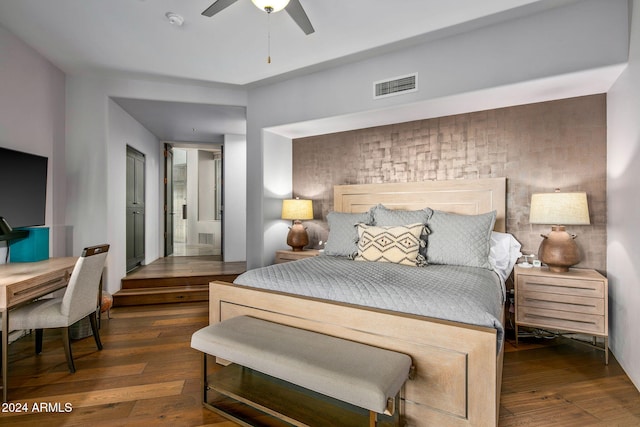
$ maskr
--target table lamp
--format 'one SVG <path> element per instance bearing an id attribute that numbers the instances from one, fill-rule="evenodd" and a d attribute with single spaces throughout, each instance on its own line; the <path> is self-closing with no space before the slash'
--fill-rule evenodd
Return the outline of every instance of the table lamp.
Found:
<path id="1" fill-rule="evenodd" d="M 548 266 L 551 272 L 567 272 L 570 267 L 580 262 L 580 252 L 575 240 L 576 236 L 566 232 L 565 225 L 590 225 L 586 193 L 582 192 L 563 193 L 557 190 L 553 193 L 544 193 L 532 194 L 531 201 L 529 223 L 534 224 L 552 224 L 552 231 L 547 235 L 542 235 L 543 239 L 540 245 L 538 255 L 539 259 Z"/>
<path id="2" fill-rule="evenodd" d="M 287 238 L 287 244 L 292 247 L 292 251 L 302 251 L 305 246 L 309 244 L 309 240 L 306 228 L 302 225 L 301 220 L 308 220 L 313 219 L 313 210 L 312 201 L 303 199 L 295 198 L 297 199 L 284 199 L 282 205 L 282 213 L 281 218 L 287 220 L 292 220 L 293 223 L 289 230 Z"/>

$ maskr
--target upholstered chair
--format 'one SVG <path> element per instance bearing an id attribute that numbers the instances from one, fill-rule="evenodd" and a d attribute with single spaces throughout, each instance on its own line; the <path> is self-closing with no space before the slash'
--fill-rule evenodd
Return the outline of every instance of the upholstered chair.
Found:
<path id="1" fill-rule="evenodd" d="M 61 328 L 65 353 L 70 373 L 75 372 L 69 335 L 69 327 L 84 318 L 89 317 L 94 338 L 98 349 L 102 350 L 102 344 L 100 340 L 96 314 L 98 305 L 98 296 L 101 277 L 109 247 L 107 244 L 85 248 L 76 262 L 64 294 L 62 297 L 38 300 L 11 311 L 9 318 L 9 325 L 11 330 L 36 330 L 36 353 L 40 354 L 42 350 L 43 329 Z"/>

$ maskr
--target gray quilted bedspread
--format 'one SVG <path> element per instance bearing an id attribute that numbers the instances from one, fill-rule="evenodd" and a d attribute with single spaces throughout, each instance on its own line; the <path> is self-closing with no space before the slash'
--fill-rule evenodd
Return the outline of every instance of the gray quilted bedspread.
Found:
<path id="1" fill-rule="evenodd" d="M 273 265 L 248 271 L 237 277 L 233 283 L 335 301 L 437 318 L 470 324 L 495 328 L 498 336 L 497 349 L 501 349 L 504 333 L 503 326 L 500 321 L 505 299 L 504 285 L 496 273 L 488 269 L 443 265 L 431 265 L 424 267 L 414 267 L 388 263 L 352 261 L 345 258 L 326 256 L 320 256 L 287 263 Z"/>

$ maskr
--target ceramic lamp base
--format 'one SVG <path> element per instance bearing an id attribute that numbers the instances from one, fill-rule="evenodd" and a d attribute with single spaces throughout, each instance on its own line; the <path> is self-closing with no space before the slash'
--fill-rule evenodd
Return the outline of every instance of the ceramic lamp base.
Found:
<path id="1" fill-rule="evenodd" d="M 542 235 L 543 239 L 539 248 L 538 258 L 549 267 L 549 270 L 553 272 L 567 272 L 571 266 L 579 263 L 581 259 L 579 249 L 575 241 L 576 235 L 571 235 L 567 233 L 564 226 L 553 226 L 551 232 L 547 235 Z"/>
<path id="2" fill-rule="evenodd" d="M 287 244 L 292 247 L 292 251 L 302 251 L 304 247 L 309 244 L 309 240 L 308 235 L 306 229 L 299 220 L 296 220 L 290 229 L 287 238 Z"/>

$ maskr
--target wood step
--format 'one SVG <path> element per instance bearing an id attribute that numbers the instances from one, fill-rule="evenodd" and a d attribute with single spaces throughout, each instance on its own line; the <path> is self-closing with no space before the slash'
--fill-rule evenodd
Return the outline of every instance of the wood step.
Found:
<path id="1" fill-rule="evenodd" d="M 123 289 L 117 292 L 113 296 L 113 303 L 114 307 L 156 304 L 161 304 L 181 302 L 185 302 L 208 301 L 208 296 L 209 288 L 207 284 L 169 287 L 166 286 L 154 288 Z"/>
<path id="2" fill-rule="evenodd" d="M 125 306 L 172 303 L 179 302 L 208 301 L 208 284 L 213 281 L 233 282 L 236 278 L 246 270 L 246 262 L 222 262 L 217 256 L 195 256 L 193 257 L 168 257 L 160 258 L 150 264 L 142 266 L 127 274 L 121 281 L 121 290 L 114 294 L 114 306 Z"/>
<path id="3" fill-rule="evenodd" d="M 228 274 L 189 275 L 170 277 L 163 276 L 157 277 L 126 277 L 121 280 L 122 289 L 159 288 L 166 287 L 192 286 L 197 285 L 206 285 L 213 281 L 221 281 L 232 282 L 241 272 Z"/>
<path id="4" fill-rule="evenodd" d="M 183 302 L 208 301 L 208 291 L 209 283 L 213 281 L 220 281 L 232 282 L 240 274 L 213 274 L 204 275 L 177 277 L 156 277 L 122 278 L 122 289 L 113 295 L 115 307 L 124 306 Z"/>

